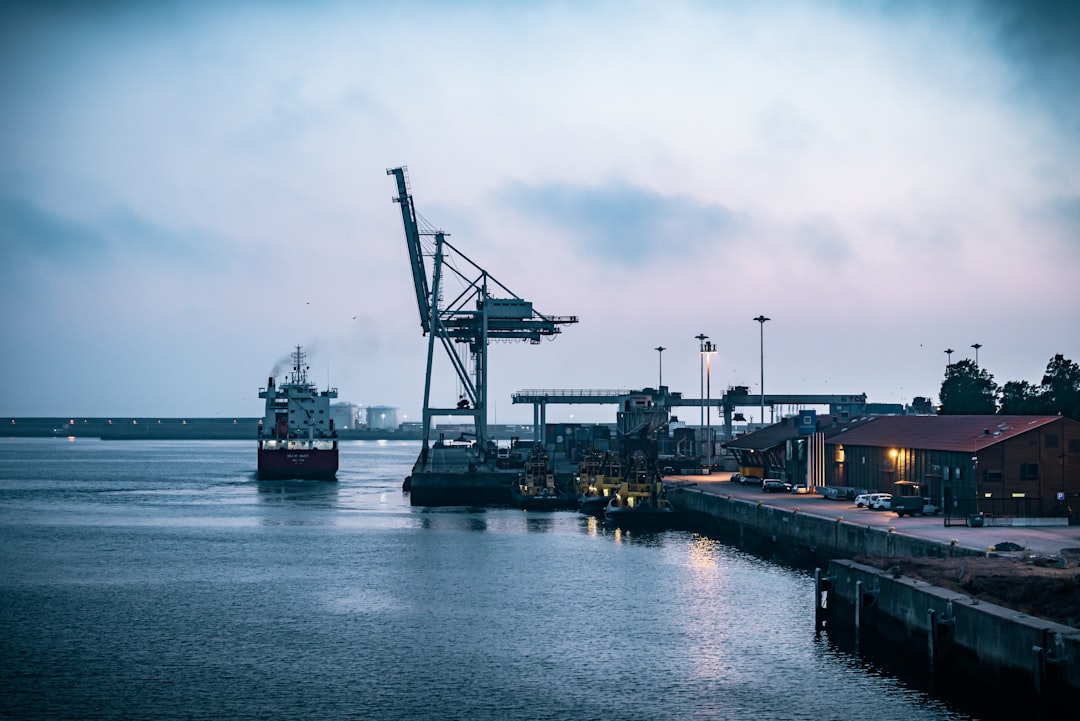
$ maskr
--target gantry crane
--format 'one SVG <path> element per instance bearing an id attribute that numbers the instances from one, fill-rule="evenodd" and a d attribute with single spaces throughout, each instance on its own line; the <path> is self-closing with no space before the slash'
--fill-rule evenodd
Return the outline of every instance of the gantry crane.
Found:
<path id="1" fill-rule="evenodd" d="M 398 194 L 393 200 L 400 206 L 411 265 L 422 331 L 428 338 L 428 344 L 423 409 L 423 444 L 420 459 L 426 461 L 432 418 L 439 416 L 472 416 L 477 446 L 482 461 L 488 452 L 487 413 L 488 343 L 493 340 L 526 341 L 536 345 L 543 338 L 560 334 L 561 326 L 578 322 L 576 316 L 547 316 L 536 311 L 530 302 L 518 297 L 449 242 L 445 231 L 429 229 L 421 230 L 410 190 L 407 167 L 387 168 L 387 174 L 395 176 Z M 436 339 L 442 344 L 463 389 L 462 397 L 455 407 L 432 407 L 431 402 L 432 370 Z M 440 305 L 447 273 L 453 273 L 464 284 L 464 288 L 449 304 Z M 454 344 L 466 344 L 474 366 L 472 375 L 456 351 Z M 429 252 L 425 252 L 424 237 L 432 237 L 435 243 Z M 461 262 L 447 262 L 448 253 Z"/>

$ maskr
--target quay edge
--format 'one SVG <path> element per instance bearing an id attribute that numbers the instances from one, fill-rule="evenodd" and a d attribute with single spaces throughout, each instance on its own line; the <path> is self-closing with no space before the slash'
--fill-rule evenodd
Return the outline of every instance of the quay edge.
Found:
<path id="1" fill-rule="evenodd" d="M 407 480 L 411 506 L 468 506 L 511 505 L 511 485 L 517 477 L 516 473 L 494 470 L 476 470 L 471 472 L 415 470 Z"/>
<path id="2" fill-rule="evenodd" d="M 1006 677 L 1023 676 L 1028 688 L 1048 697 L 1080 691 L 1080 630 L 965 596 L 954 591 L 844 559 L 837 559 L 828 563 L 829 594 L 840 604 L 830 603 L 828 619 L 840 623 L 840 615 L 851 626 L 856 604 L 864 605 L 860 620 L 864 632 L 878 633 L 894 642 L 905 643 L 927 650 L 930 668 L 950 660 L 954 669 L 960 664 L 980 667 L 991 673 Z"/>
<path id="3" fill-rule="evenodd" d="M 759 544 L 782 544 L 789 555 L 797 555 L 802 561 L 824 563 L 835 558 L 849 558 L 860 555 L 928 557 L 982 556 L 985 552 L 956 544 L 948 544 L 906 533 L 897 533 L 843 519 L 800 512 L 797 508 L 789 509 L 750 500 L 709 493 L 693 487 L 673 486 L 667 490 L 667 497 L 676 508 L 690 514 L 720 534 L 730 537 L 736 535 L 740 546 Z"/>
<path id="4" fill-rule="evenodd" d="M 1049 668 L 1051 677 L 1074 695 L 1080 688 L 1080 630 L 988 603 L 975 601 L 956 592 L 855 563 L 852 558 L 858 556 L 926 557 L 983 556 L 987 551 L 869 525 L 752 500 L 707 492 L 690 485 L 672 485 L 666 492 L 671 504 L 689 516 L 688 526 L 729 540 L 752 552 L 782 551 L 804 563 L 813 562 L 828 566 L 829 594 L 842 603 L 829 605 L 827 617 L 841 623 L 839 607 L 855 608 L 858 599 L 857 586 L 874 590 L 876 625 L 901 630 L 897 636 L 925 649 L 932 630 L 937 638 L 938 624 L 930 624 L 931 617 L 949 624 L 950 630 L 943 644 L 990 672 L 1024 677 L 1032 689 L 1042 689 Z"/>

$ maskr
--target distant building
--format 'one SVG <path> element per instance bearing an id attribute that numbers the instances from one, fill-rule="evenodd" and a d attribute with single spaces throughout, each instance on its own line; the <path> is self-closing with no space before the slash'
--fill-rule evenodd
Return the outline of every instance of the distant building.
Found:
<path id="1" fill-rule="evenodd" d="M 842 423 L 829 416 L 819 416 L 814 434 L 802 434 L 797 424 L 788 419 L 723 444 L 737 460 L 741 474 L 748 477 L 776 477 L 798 483 L 814 479 L 813 485 L 863 489 L 874 492 L 894 492 L 896 482 L 921 484 L 924 495 L 943 508 L 948 515 L 963 516 L 980 513 L 993 518 L 1080 517 L 1080 422 L 1059 416 L 925 415 L 862 416 Z"/>
<path id="2" fill-rule="evenodd" d="M 367 425 L 370 430 L 392 430 L 396 429 L 398 425 L 397 416 L 397 408 L 386 406 L 369 406 L 367 409 Z"/>
<path id="3" fill-rule="evenodd" d="M 358 422 L 357 409 L 354 404 L 346 402 L 334 403 L 330 405 L 330 417 L 336 430 L 351 430 L 358 427 Z"/>

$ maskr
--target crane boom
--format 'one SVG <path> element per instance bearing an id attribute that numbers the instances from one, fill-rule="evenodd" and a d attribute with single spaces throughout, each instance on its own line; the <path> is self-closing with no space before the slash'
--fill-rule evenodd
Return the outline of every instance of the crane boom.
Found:
<path id="1" fill-rule="evenodd" d="M 395 176 L 399 195 L 392 200 L 400 205 L 403 222 L 410 258 L 421 324 L 424 334 L 431 331 L 431 317 L 430 294 L 425 266 L 423 259 L 422 248 L 413 200 L 408 188 L 407 169 L 403 166 L 386 170 L 387 174 Z"/>
<path id="2" fill-rule="evenodd" d="M 424 440 L 421 461 L 426 460 L 432 418 L 443 415 L 472 417 L 481 458 L 488 453 L 487 428 L 488 344 L 493 341 L 523 341 L 536 344 L 543 338 L 560 334 L 562 325 L 577 323 L 577 316 L 549 316 L 537 312 L 531 303 L 519 297 L 447 241 L 443 231 L 421 232 L 408 184 L 407 171 L 404 166 L 386 170 L 396 178 L 398 194 L 393 200 L 400 205 L 409 253 L 422 328 L 428 339 L 427 361 L 423 411 Z M 433 358 L 437 340 L 444 349 L 464 392 L 455 407 L 432 406 Z M 433 235 L 434 251 L 431 257 L 432 275 L 429 283 L 421 242 L 421 235 Z M 464 289 L 448 303 L 442 302 L 446 277 L 463 283 Z M 472 373 L 455 349 L 455 344 L 465 344 L 473 362 Z M 448 252 L 454 255 L 449 261 L 445 257 Z"/>

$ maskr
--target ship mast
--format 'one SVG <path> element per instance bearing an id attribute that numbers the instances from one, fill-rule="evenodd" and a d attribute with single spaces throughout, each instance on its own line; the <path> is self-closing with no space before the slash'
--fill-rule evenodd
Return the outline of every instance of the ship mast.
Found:
<path id="1" fill-rule="evenodd" d="M 306 374 L 307 368 L 305 364 L 306 356 L 303 352 L 301 346 L 297 345 L 295 350 L 292 354 L 293 362 L 292 383 L 296 385 L 308 385 Z"/>

